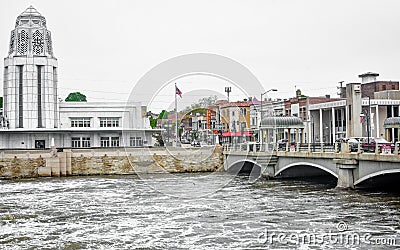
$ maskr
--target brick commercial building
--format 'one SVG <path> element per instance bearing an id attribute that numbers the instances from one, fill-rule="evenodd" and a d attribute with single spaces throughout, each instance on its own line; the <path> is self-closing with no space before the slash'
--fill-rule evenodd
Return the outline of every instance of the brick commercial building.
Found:
<path id="1" fill-rule="evenodd" d="M 399 90 L 399 81 L 378 81 L 377 78 L 380 74 L 369 72 L 365 73 L 358 76 L 362 79 L 361 86 L 361 96 L 362 98 L 369 97 L 374 100 L 374 93 L 388 90 Z M 347 94 L 346 89 L 346 87 L 341 87 L 341 98 L 346 98 Z"/>
<path id="2" fill-rule="evenodd" d="M 379 74 L 369 72 L 359 75 L 362 83 L 348 83 L 345 87 L 341 87 L 341 96 L 345 99 L 310 105 L 311 141 L 316 142 L 333 143 L 336 139 L 346 137 L 378 137 L 385 138 L 393 142 L 399 140 L 399 128 L 384 129 L 385 120 L 390 117 L 398 117 L 400 106 L 400 94 L 398 81 L 377 81 L 376 78 Z"/>

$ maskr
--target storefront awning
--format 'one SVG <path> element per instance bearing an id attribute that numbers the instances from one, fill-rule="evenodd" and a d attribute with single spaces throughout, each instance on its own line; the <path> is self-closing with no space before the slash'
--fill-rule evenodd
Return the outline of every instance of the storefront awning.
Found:
<path id="1" fill-rule="evenodd" d="M 253 135 L 252 134 L 251 132 L 242 132 L 244 133 L 240 132 L 224 132 L 223 131 L 222 136 L 227 137 L 233 137 L 231 136 L 235 137 L 234 136 L 238 137 L 240 136 L 244 136 L 248 137 Z"/>

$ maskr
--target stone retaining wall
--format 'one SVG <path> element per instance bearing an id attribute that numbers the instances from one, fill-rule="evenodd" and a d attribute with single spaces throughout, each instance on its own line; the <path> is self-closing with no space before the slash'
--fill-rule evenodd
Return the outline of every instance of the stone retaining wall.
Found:
<path id="1" fill-rule="evenodd" d="M 148 173 L 172 173 L 195 172 L 209 172 L 223 170 L 223 162 L 222 147 L 215 148 L 187 149 L 173 149 L 165 150 L 164 148 L 144 149 L 103 148 L 101 149 L 69 149 L 57 153 L 55 149 L 40 152 L 36 151 L 32 152 L 26 151 L 0 152 L 0 178 L 21 178 L 44 177 L 74 176 L 87 175 L 114 175 Z"/>

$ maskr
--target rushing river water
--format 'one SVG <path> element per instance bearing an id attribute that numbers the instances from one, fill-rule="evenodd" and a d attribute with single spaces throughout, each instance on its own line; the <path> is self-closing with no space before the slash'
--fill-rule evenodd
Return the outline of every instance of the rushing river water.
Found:
<path id="1" fill-rule="evenodd" d="M 259 180 L 252 183 L 245 177 L 235 177 L 222 173 L 214 173 L 210 179 L 207 174 L 153 175 L 141 176 L 109 176 L 62 178 L 47 178 L 24 180 L 0 180 L 0 249 L 35 249 L 39 248 L 54 249 L 79 249 L 83 248 L 102 249 L 239 249 L 247 248 L 270 249 L 291 249 L 295 248 L 308 249 L 339 249 L 349 247 L 353 249 L 381 249 L 385 247 L 396 248 L 392 242 L 396 239 L 398 248 L 400 243 L 400 195 L 373 191 L 350 191 L 334 189 L 334 182 L 322 184 L 303 180 Z M 189 180 L 188 184 L 180 185 L 182 179 Z M 159 192 L 160 188 L 167 192 Z"/>

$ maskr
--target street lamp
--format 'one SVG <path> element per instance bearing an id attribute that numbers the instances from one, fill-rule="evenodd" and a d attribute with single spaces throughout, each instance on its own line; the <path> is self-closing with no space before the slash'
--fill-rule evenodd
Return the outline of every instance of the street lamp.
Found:
<path id="1" fill-rule="evenodd" d="M 270 89 L 268 90 L 263 93 L 261 93 L 260 108 L 260 126 L 261 128 L 261 123 L 263 115 L 262 105 L 263 101 L 263 95 L 265 95 L 270 92 L 272 91 L 275 92 L 279 90 L 276 89 Z M 260 128 L 260 132 L 261 138 L 260 137 L 261 145 L 262 147 L 263 143 L 263 138 L 262 131 Z"/>
<path id="2" fill-rule="evenodd" d="M 270 92 L 272 91 L 275 92 L 279 90 L 275 89 L 268 89 L 270 90 L 265 91 L 267 92 L 261 93 L 261 98 L 260 102 L 261 100 L 260 107 L 261 113 L 260 111 L 261 115 L 261 119 L 260 122 L 262 119 L 262 114 L 263 116 L 262 109 L 263 95 L 265 95 Z"/>

